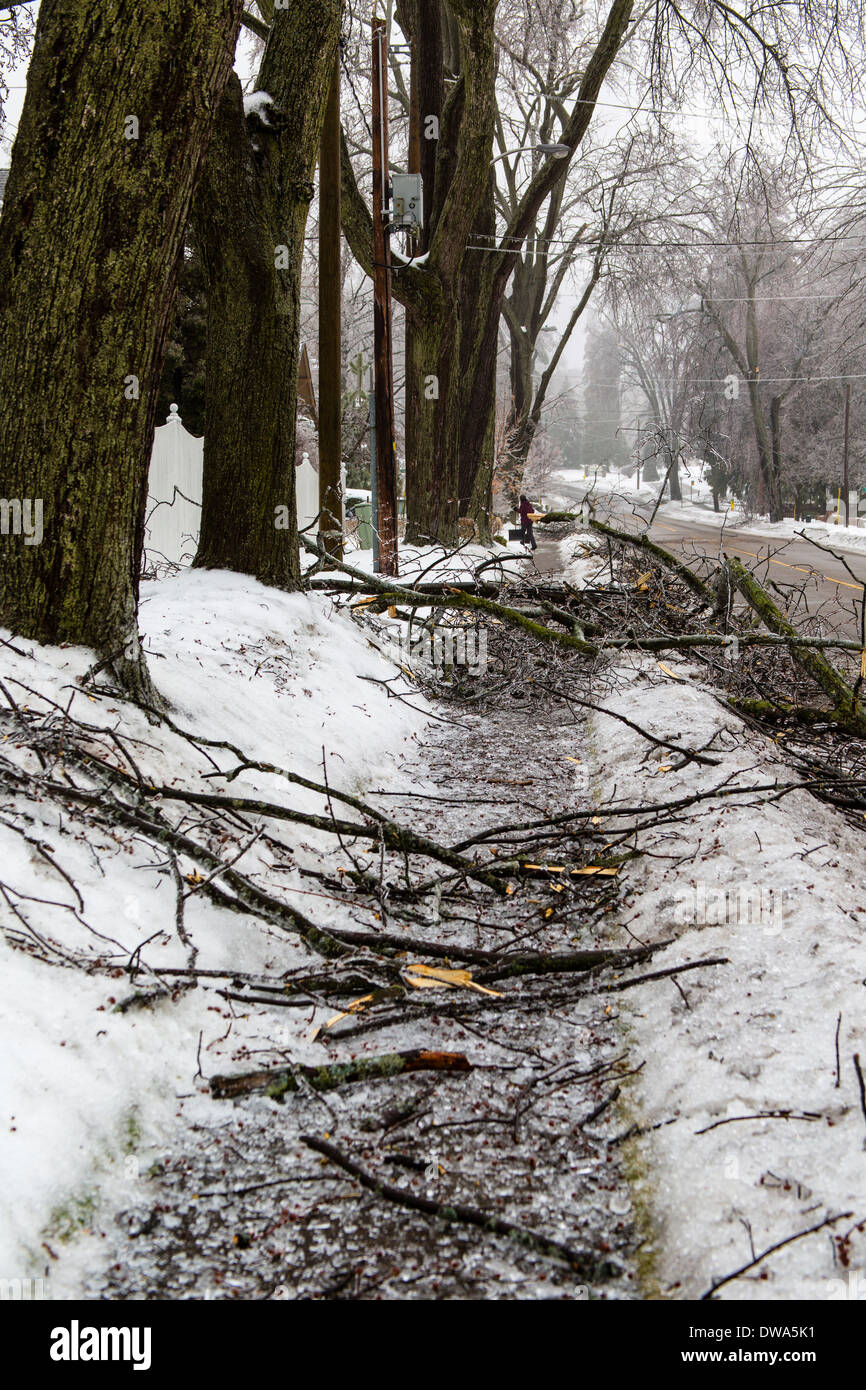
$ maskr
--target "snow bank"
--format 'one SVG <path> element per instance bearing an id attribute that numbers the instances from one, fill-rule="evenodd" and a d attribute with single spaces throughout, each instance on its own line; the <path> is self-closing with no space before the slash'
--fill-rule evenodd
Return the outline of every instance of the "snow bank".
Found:
<path id="1" fill-rule="evenodd" d="M 479 565 L 487 565 L 481 580 L 500 578 L 505 574 L 520 577 L 526 574 L 526 549 L 520 542 L 487 546 L 474 542 L 466 542 L 456 549 L 439 546 L 401 546 L 399 552 L 399 574 L 402 581 L 415 582 L 421 579 L 427 582 L 443 582 L 449 580 L 471 581 Z M 346 563 L 366 573 L 373 574 L 373 550 L 354 550 L 346 554 Z M 308 553 L 305 558 L 306 568 L 315 563 L 315 557 Z"/>
<path id="2" fill-rule="evenodd" d="M 765 518 L 757 518 L 739 508 L 723 510 L 719 513 L 695 505 L 670 503 L 665 507 L 667 515 L 706 526 L 726 526 L 741 533 L 783 541 L 804 537 L 841 550 L 866 551 L 866 529 L 829 522 L 806 522 L 789 518 L 773 524 Z"/>
<path id="3" fill-rule="evenodd" d="M 689 810 L 687 823 L 663 827 L 641 839 L 653 857 L 640 857 L 628 871 L 632 894 L 624 921 L 636 940 L 677 939 L 653 960 L 654 970 L 699 957 L 727 956 L 731 963 L 684 974 L 678 989 L 670 979 L 623 994 L 620 1011 L 631 1035 L 632 1058 L 647 1062 L 633 1085 L 627 1123 L 658 1127 L 638 1141 L 641 1200 L 649 1211 L 651 1264 L 661 1297 L 693 1298 L 760 1252 L 831 1214 L 854 1213 L 831 1228 L 788 1246 L 721 1291 L 723 1299 L 866 1298 L 866 1237 L 855 1232 L 847 1245 L 836 1242 L 865 1217 L 866 1130 L 852 1054 L 866 1054 L 866 902 L 862 838 L 839 814 L 800 791 L 749 809 L 741 799 L 713 799 Z M 648 751 L 649 745 L 619 721 L 596 717 L 597 800 L 634 804 L 666 801 L 718 786 L 729 776 L 738 785 L 797 781 L 769 739 L 749 733 L 698 681 L 696 670 L 668 658 L 664 664 L 682 677 L 675 682 L 648 659 L 622 664 L 617 694 L 606 702 L 657 735 L 697 749 L 716 733 L 720 766 L 673 769 L 681 759 Z M 751 1118 L 768 1111 L 788 1111 L 807 1118 Z M 835 1034 L 839 1018 L 840 1084 L 836 1084 Z"/>
<path id="4" fill-rule="evenodd" d="M 308 1020 L 291 1013 L 288 1023 L 238 1014 L 215 994 L 199 988 L 165 998 L 149 1008 L 115 1012 L 113 1007 L 154 978 L 146 973 L 132 986 L 123 968 L 137 948 L 150 968 L 187 964 L 175 927 L 176 889 L 168 860 L 125 833 L 88 832 L 52 805 L 28 804 L 27 840 L 12 829 L 8 800 L 0 817 L 0 875 L 9 895 L 0 902 L 3 927 L 31 940 L 29 949 L 14 948 L 0 936 L 0 1049 L 2 1053 L 0 1170 L 5 1216 L 0 1234 L 0 1278 L 49 1277 L 52 1296 L 76 1295 L 80 1265 L 100 1258 L 100 1222 L 132 1197 L 139 1173 L 170 1147 L 178 1126 L 213 1104 L 199 1093 L 197 1052 L 205 1075 L 237 1068 L 237 1058 L 283 1046 L 301 1061 L 321 1060 L 325 1050 L 305 1038 Z M 151 671 L 179 727 L 239 745 L 248 756 L 321 780 L 324 755 L 331 785 L 364 795 L 372 788 L 406 789 L 397 756 L 426 726 L 425 702 L 414 692 L 415 711 L 369 680 L 393 679 L 395 667 L 374 650 L 364 631 L 322 597 L 281 594 L 238 574 L 194 571 L 142 587 L 141 625 Z M 119 701 L 87 697 L 75 682 L 94 660 L 87 650 L 36 647 L 20 639 L 0 649 L 2 680 L 17 701 L 38 712 L 52 699 L 78 717 L 123 735 L 146 779 L 214 792 L 225 788 L 204 753 Z M 186 928 L 199 950 L 198 967 L 251 971 L 309 961 L 286 936 L 243 914 L 228 913 L 195 894 L 186 903 Z M 334 841 L 316 831 L 282 824 L 283 854 L 254 843 L 237 862 L 242 871 L 322 924 L 360 923 L 304 873 Z M 322 813 L 323 798 L 266 774 L 244 773 L 229 785 L 235 791 Z M 53 948 L 88 963 L 97 974 L 45 962 L 38 952 L 58 959 Z M 40 844 L 66 870 L 81 894 L 80 908 L 69 885 L 38 852 Z M 230 753 L 209 750 L 225 770 L 236 762 Z M 19 749 L 12 756 L 24 767 L 30 755 Z M 29 929 L 50 945 L 42 952 Z"/>

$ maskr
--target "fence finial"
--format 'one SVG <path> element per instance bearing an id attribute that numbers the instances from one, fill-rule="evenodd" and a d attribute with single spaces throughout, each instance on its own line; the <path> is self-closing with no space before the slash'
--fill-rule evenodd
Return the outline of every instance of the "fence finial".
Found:
<path id="1" fill-rule="evenodd" d="M 169 424 L 176 422 L 181 425 L 182 422 L 179 413 L 179 406 L 175 403 L 170 404 L 170 413 L 165 422 Z"/>

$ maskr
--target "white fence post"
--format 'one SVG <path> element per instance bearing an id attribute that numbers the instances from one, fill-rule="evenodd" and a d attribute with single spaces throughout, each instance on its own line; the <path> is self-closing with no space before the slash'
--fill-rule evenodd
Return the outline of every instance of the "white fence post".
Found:
<path id="1" fill-rule="evenodd" d="M 145 570 L 164 563 L 176 564 L 191 563 L 197 549 L 201 517 L 203 454 L 203 439 L 195 437 L 184 428 L 176 404 L 172 404 L 166 424 L 156 428 L 149 472 L 145 530 Z"/>

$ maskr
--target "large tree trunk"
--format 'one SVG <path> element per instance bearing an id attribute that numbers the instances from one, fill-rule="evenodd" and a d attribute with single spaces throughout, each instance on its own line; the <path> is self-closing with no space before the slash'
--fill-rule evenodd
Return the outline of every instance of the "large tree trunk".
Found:
<path id="1" fill-rule="evenodd" d="M 406 397 L 410 410 L 415 400 L 420 409 L 410 431 L 415 447 L 414 459 L 407 464 L 407 542 L 423 544 L 435 540 L 447 545 L 458 540 L 458 517 L 468 509 L 461 507 L 461 458 L 474 447 L 474 431 L 467 422 L 464 372 L 470 356 L 464 335 L 475 327 L 466 324 L 465 313 L 471 313 L 475 290 L 464 275 L 472 232 L 486 216 L 494 122 L 495 74 L 493 19 L 495 4 L 482 0 L 475 7 L 466 0 L 453 0 L 449 10 L 458 13 L 462 74 L 450 91 L 442 113 L 431 218 L 429 267 L 405 302 L 411 325 L 411 355 L 406 372 L 415 379 Z M 484 423 L 493 421 L 488 410 Z M 394 291 L 401 297 L 398 279 Z"/>
<path id="2" fill-rule="evenodd" d="M 763 486 L 770 522 L 783 520 L 783 508 L 781 494 L 781 481 L 774 470 L 773 448 L 764 413 L 758 380 L 751 376 L 747 383 L 759 462 L 760 478 Z"/>
<path id="3" fill-rule="evenodd" d="M 412 355 L 406 365 L 407 379 L 414 378 L 421 388 L 417 390 L 419 413 L 413 429 L 414 458 L 407 462 L 406 485 L 407 509 L 406 542 L 425 545 L 437 540 L 446 545 L 456 543 L 458 512 L 458 454 L 460 431 L 459 326 L 454 296 L 449 296 L 443 286 L 431 278 L 430 307 L 422 314 L 407 305 L 407 315 L 411 321 L 411 334 L 407 345 Z"/>
<path id="4" fill-rule="evenodd" d="M 669 442 L 665 447 L 665 451 L 667 462 L 667 478 L 670 500 L 675 501 L 682 501 L 682 492 L 679 471 L 679 454 L 677 449 Z"/>
<path id="5" fill-rule="evenodd" d="M 295 443 L 300 326 L 300 284 L 305 235 L 314 174 L 340 29 L 341 0 L 296 0 L 290 12 L 277 9 L 256 86 L 274 100 L 246 124 L 239 81 L 234 77 L 225 94 L 194 208 L 194 223 L 205 267 L 208 303 L 208 338 L 202 524 L 196 566 L 237 570 L 279 587 L 295 588 L 300 581 L 295 490 Z"/>
<path id="6" fill-rule="evenodd" d="M 755 294 L 756 276 L 748 283 L 747 292 L 745 349 L 748 372 L 748 388 L 757 448 L 761 479 L 764 487 L 770 520 L 774 522 L 782 520 L 783 514 L 781 491 L 781 481 L 775 469 L 773 446 L 767 426 L 759 382 L 759 333 Z"/>
<path id="7" fill-rule="evenodd" d="M 292 307 L 291 272 L 276 268 L 275 249 L 280 240 L 275 211 L 263 185 L 260 168 L 247 135 L 240 80 L 233 73 L 218 114 L 216 131 L 195 198 L 193 218 L 207 285 L 208 317 L 203 491 L 201 532 L 195 563 L 199 567 L 231 569 L 253 575 L 266 584 L 295 586 L 299 579 L 294 460 L 295 428 L 292 406 L 297 390 L 288 379 L 293 348 L 297 354 L 297 311 Z M 286 506 L 285 526 L 278 529 L 275 523 L 279 506 Z"/>
<path id="8" fill-rule="evenodd" d="M 496 352 L 483 360 L 479 355 L 479 343 L 486 338 L 481 328 L 491 318 L 490 284 L 485 267 L 491 258 L 489 252 L 477 250 L 468 252 L 461 268 L 460 291 L 461 432 L 459 444 L 458 481 L 459 515 L 473 521 L 478 539 L 489 540 L 495 448 L 496 400 Z M 494 246 L 496 230 L 494 174 L 491 168 L 484 198 L 479 208 L 471 240 L 478 246 Z M 484 395 L 473 404 L 472 396 L 477 372 L 483 373 Z M 501 303 L 496 312 L 496 347 Z"/>
<path id="9" fill-rule="evenodd" d="M 21 534 L 1 537 L 0 620 L 19 633 L 44 642 L 86 644 L 115 657 L 115 672 L 137 693 L 153 699 L 137 638 L 137 599 L 148 467 L 165 341 L 172 309 L 178 260 L 198 169 L 231 68 L 242 0 L 102 0 L 42 0 L 23 111 L 0 221 L 0 493 L 41 502 L 44 534 L 40 544 L 27 544 Z"/>
<path id="10" fill-rule="evenodd" d="M 782 454 L 781 431 L 781 415 L 782 395 L 775 395 L 771 398 L 770 412 L 772 479 L 774 488 L 774 497 L 779 515 L 775 520 L 781 520 L 784 512 L 784 506 L 782 492 Z"/>

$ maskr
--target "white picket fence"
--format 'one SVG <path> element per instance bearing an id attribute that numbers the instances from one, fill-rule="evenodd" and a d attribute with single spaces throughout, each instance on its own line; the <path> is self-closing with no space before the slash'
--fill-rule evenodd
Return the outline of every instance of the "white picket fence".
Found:
<path id="1" fill-rule="evenodd" d="M 203 439 L 191 435 L 182 425 L 177 406 L 172 403 L 166 425 L 156 427 L 150 465 L 146 514 L 144 569 L 148 571 L 166 564 L 190 564 L 196 553 L 200 529 L 203 456 Z"/>
<path id="2" fill-rule="evenodd" d="M 183 425 L 176 405 L 172 403 L 166 425 L 156 427 L 149 474 L 146 520 L 144 569 L 151 572 L 167 565 L 189 565 L 195 556 L 200 529 L 203 459 L 203 439 L 191 435 Z M 296 472 L 296 489 L 298 524 L 301 529 L 313 524 L 318 514 L 318 473 L 306 453 Z M 345 475 L 342 489 L 345 496 Z"/>

